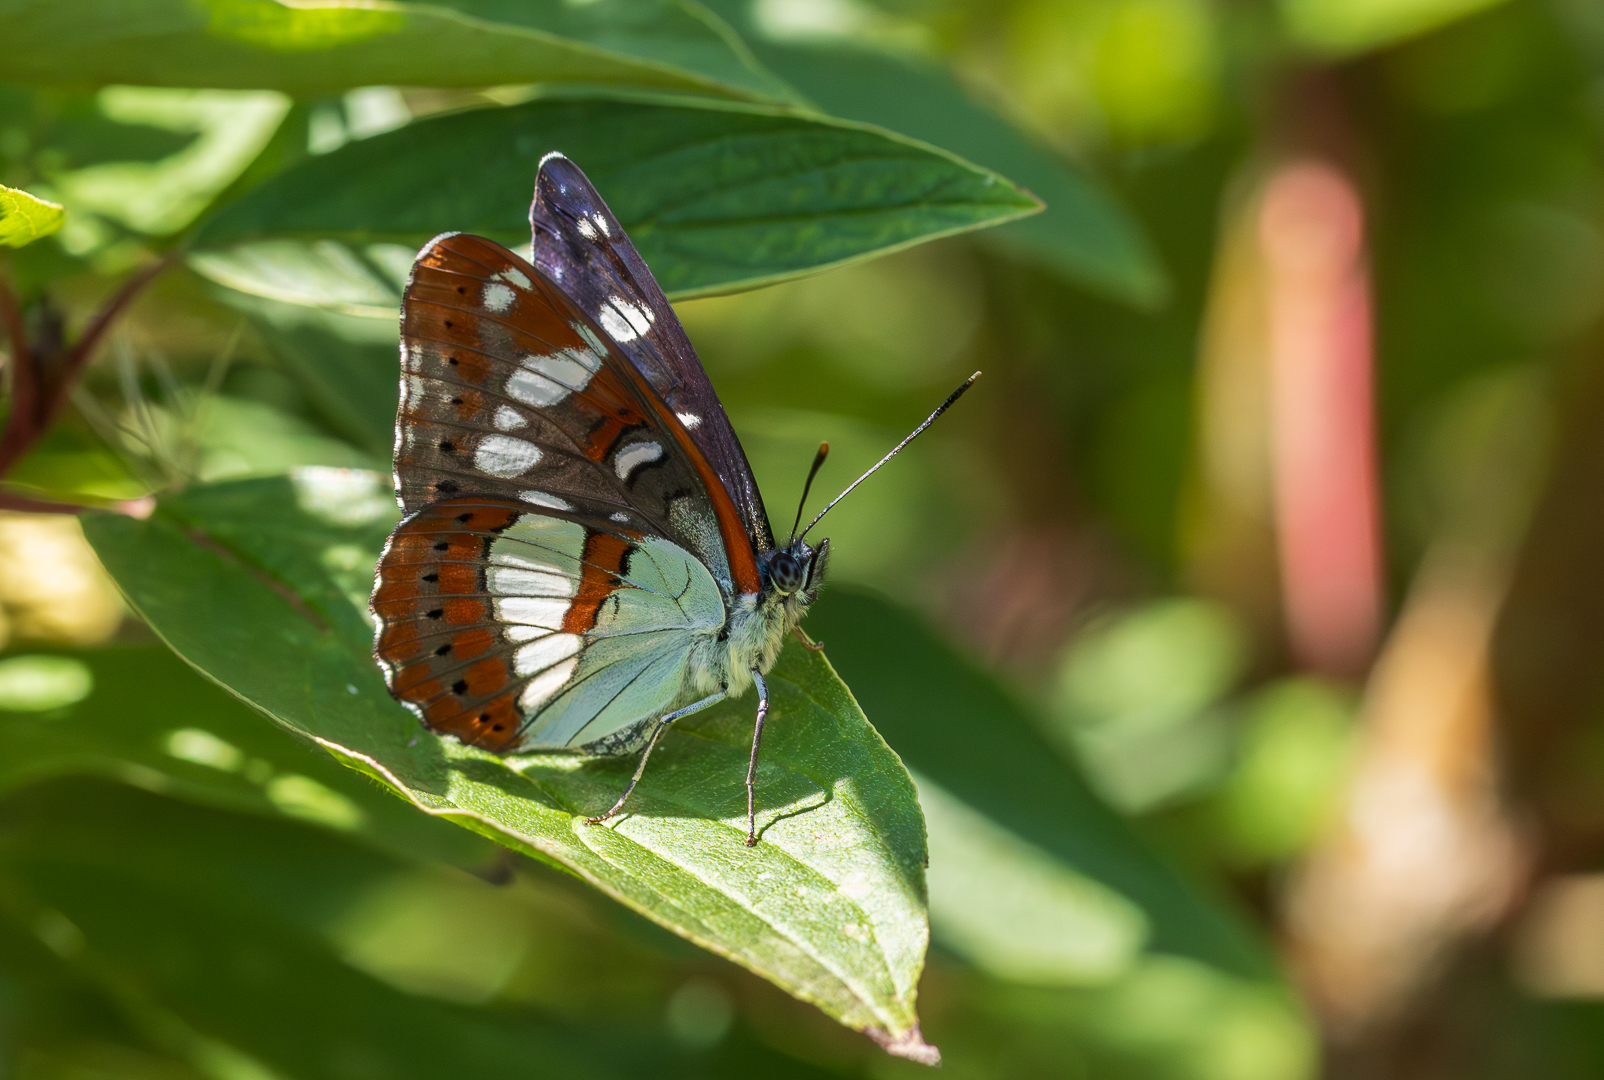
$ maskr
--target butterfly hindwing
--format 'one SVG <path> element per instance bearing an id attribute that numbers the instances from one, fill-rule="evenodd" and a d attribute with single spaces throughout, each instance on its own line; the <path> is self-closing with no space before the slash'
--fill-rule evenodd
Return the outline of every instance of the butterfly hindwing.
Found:
<path id="1" fill-rule="evenodd" d="M 671 541 L 497 498 L 459 496 L 436 502 L 410 516 L 395 530 L 381 560 L 371 607 L 380 623 L 375 650 L 393 693 L 435 729 L 494 751 L 589 745 L 670 709 L 682 688 L 687 654 L 699 638 L 718 633 L 725 615 L 719 587 L 699 560 Z"/>
<path id="2" fill-rule="evenodd" d="M 721 404 L 671 305 L 619 223 L 581 170 L 561 154 L 550 154 L 541 163 L 531 215 L 534 239 L 533 260 L 574 302 L 611 335 L 622 353 L 685 425 L 689 436 L 713 466 L 736 507 L 754 550 L 763 553 L 774 546 L 767 515 L 748 461 Z"/>

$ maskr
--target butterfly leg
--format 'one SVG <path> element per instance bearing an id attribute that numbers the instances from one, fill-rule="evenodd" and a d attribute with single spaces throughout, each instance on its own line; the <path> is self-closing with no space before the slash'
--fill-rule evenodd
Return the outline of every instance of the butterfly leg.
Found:
<path id="1" fill-rule="evenodd" d="M 587 824 L 598 824 L 619 814 L 644 774 L 648 758 L 669 726 L 678 719 L 716 704 L 727 696 L 723 690 L 688 706 L 665 715 L 658 720 L 642 753 L 632 778 L 614 805 L 603 814 L 585 819 Z"/>
<path id="2" fill-rule="evenodd" d="M 752 675 L 759 692 L 759 703 L 755 724 L 749 768 L 745 783 L 747 794 L 748 821 L 749 827 L 746 846 L 755 846 L 757 842 L 755 822 L 755 800 L 754 793 L 755 777 L 762 733 L 769 706 L 769 698 L 766 684 L 760 672 L 754 669 Z"/>

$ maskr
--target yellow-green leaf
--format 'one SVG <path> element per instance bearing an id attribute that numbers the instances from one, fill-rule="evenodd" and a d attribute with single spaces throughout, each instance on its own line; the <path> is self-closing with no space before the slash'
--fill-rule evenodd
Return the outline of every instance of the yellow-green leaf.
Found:
<path id="1" fill-rule="evenodd" d="M 36 197 L 21 190 L 0 186 L 0 245 L 20 248 L 58 230 L 64 222 L 65 212 L 62 206 Z"/>

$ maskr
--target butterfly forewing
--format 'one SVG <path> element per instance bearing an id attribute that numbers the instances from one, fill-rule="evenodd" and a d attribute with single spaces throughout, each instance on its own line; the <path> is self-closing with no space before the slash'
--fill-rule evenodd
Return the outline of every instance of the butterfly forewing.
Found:
<path id="1" fill-rule="evenodd" d="M 607 468 L 609 458 L 636 444 L 661 445 L 633 395 L 603 363 L 609 349 L 544 281 L 518 267 L 511 253 L 477 237 L 447 236 L 433 242 L 416 264 L 403 304 L 402 399 L 397 431 L 396 472 L 402 507 L 409 511 L 463 491 L 503 493 L 514 498 L 539 490 L 559 508 L 577 498 L 603 514 L 661 510 L 632 489 L 647 478 Z M 652 476 L 672 487 L 694 487 L 694 476 L 674 457 L 659 453 Z"/>
<path id="2" fill-rule="evenodd" d="M 409 511 L 458 493 L 498 494 L 515 500 L 586 514 L 669 538 L 691 547 L 724 583 L 745 587 L 745 565 L 737 566 L 732 584 L 725 534 L 740 534 L 739 518 L 713 472 L 622 357 L 610 336 L 518 256 L 491 241 L 464 235 L 438 237 L 419 257 L 402 304 L 402 398 L 397 430 L 396 475 L 402 506 Z M 736 550 L 737 563 L 751 562 Z"/>
<path id="3" fill-rule="evenodd" d="M 760 553 L 774 547 L 770 526 L 751 468 L 716 393 L 666 297 L 625 232 L 582 171 L 560 154 L 551 154 L 542 162 L 531 212 L 534 263 L 613 338 L 622 353 L 683 423 L 689 436 L 713 466 L 738 511 L 752 546 Z"/>

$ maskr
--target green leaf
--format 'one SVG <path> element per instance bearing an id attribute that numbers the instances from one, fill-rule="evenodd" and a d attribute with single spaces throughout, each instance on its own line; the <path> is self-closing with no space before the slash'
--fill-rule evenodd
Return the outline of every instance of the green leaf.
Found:
<path id="1" fill-rule="evenodd" d="M 988 976 L 966 986 L 958 1012 L 971 1022 L 942 1041 L 952 1068 L 1011 1071 L 1003 1045 L 1022 1038 L 1018 1028 L 1037 1027 L 1066 1054 L 1096 1062 L 1087 1075 L 1176 1077 L 1227 1076 L 1271 1080 L 1308 1080 L 1318 1055 L 1313 1028 L 1264 947 L 1236 916 L 1211 900 L 1145 846 L 1038 735 L 1028 717 L 994 681 L 943 644 L 913 615 L 863 591 L 834 587 L 817 604 L 808 621 L 917 779 L 929 830 L 931 919 L 935 941 Z M 974 1030 L 976 1013 L 996 1018 Z"/>
<path id="2" fill-rule="evenodd" d="M 984 233 L 983 241 L 1034 262 L 1066 278 L 1143 307 L 1155 306 L 1167 294 L 1166 274 L 1148 238 L 1130 212 L 1091 175 L 1024 135 L 1014 126 L 970 97 L 947 71 L 849 44 L 834 48 L 763 40 L 749 17 L 754 5 L 720 0 L 710 5 L 748 35 L 758 59 L 832 116 L 871 123 L 941 147 L 1007 176 L 1045 202 L 1044 212 Z"/>
<path id="3" fill-rule="evenodd" d="M 97 500 L 135 499 L 149 492 L 151 486 L 134 474 L 128 462 L 121 457 L 81 419 L 67 417 L 50 427 L 21 460 L 6 473 L 7 482 L 54 501 L 94 505 Z"/>
<path id="4" fill-rule="evenodd" d="M 449 229 L 485 235 L 516 247 L 528 244 L 528 209 L 539 159 L 560 149 L 586 170 L 667 292 L 677 298 L 755 287 L 1033 213 L 1040 203 L 1001 177 L 932 148 L 867 126 L 757 106 L 585 98 L 549 98 L 518 106 L 445 116 L 349 145 L 267 181 L 218 215 L 197 235 L 196 269 L 225 284 L 279 299 L 335 305 L 360 313 L 392 312 L 413 253 L 432 236 Z"/>
<path id="5" fill-rule="evenodd" d="M 53 174 L 114 161 L 154 161 L 181 151 L 193 141 L 195 133 L 176 131 L 138 121 L 116 120 L 106 114 L 97 94 L 31 90 L 15 86 L 0 87 L 0 111 L 14 133 L 0 156 L 11 158 L 11 168 L 23 163 L 36 173 Z"/>
<path id="6" fill-rule="evenodd" d="M 120 781 L 154 792 L 222 808 L 309 821 L 361 839 L 385 851 L 413 859 L 432 858 L 471 868 L 488 865 L 495 850 L 489 843 L 415 812 L 315 749 L 283 738 L 236 698 L 201 677 L 164 647 L 146 646 L 69 653 L 25 654 L 0 660 L 0 673 L 22 662 L 76 666 L 91 688 L 81 699 L 44 712 L 21 709 L 14 693 L 0 693 L 0 794 L 64 776 L 93 776 Z"/>
<path id="7" fill-rule="evenodd" d="M 1505 0 L 1282 0 L 1280 10 L 1290 36 L 1294 41 L 1328 54 L 1350 55 L 1392 45 L 1497 5 Z"/>
<path id="8" fill-rule="evenodd" d="M 51 234 L 61 227 L 65 219 L 65 212 L 62 206 L 33 196 L 23 191 L 0 185 L 0 245 L 19 248 Z"/>
<path id="9" fill-rule="evenodd" d="M 354 1075 L 403 1078 L 511 1076 L 537 1068 L 557 1076 L 620 1077 L 640 1074 L 631 1058 L 647 1049 L 623 1039 L 597 1040 L 579 1028 L 524 1011 L 478 1011 L 401 992 L 341 961 L 328 940 L 343 916 L 394 879 L 403 867 L 369 850 L 280 821 L 203 811 L 119 787 L 81 783 L 44 785 L 5 805 L 8 832 L 0 848 L 0 874 L 13 888 L 0 901 L 0 918 L 29 926 L 75 969 L 97 983 L 161 1045 L 213 1076 L 283 1076 L 311 1080 L 340 1080 Z M 658 1043 L 658 1057 L 673 1049 Z"/>
<path id="10" fill-rule="evenodd" d="M 728 30 L 701 12 L 667 0 L 596 0 L 583 4 L 536 0 L 513 4 L 474 0 L 416 3 L 405 0 L 333 0 L 315 5 L 286 5 L 273 0 L 0 0 L 0 81 L 45 85 L 128 84 L 206 88 L 276 89 L 306 95 L 374 85 L 478 87 L 544 82 L 624 84 L 774 100 L 786 96 L 784 87 L 762 70 Z"/>
<path id="11" fill-rule="evenodd" d="M 243 1080 L 267 1075 L 309 1080 L 426 1080 L 523 1076 L 716 1078 L 838 1076 L 762 1047 L 737 1023 L 712 1047 L 689 1038 L 673 1017 L 685 986 L 725 986 L 750 1014 L 749 981 L 726 971 L 710 977 L 706 959 L 625 913 L 594 910 L 607 902 L 578 894 L 569 879 L 513 859 L 513 874 L 492 884 L 459 872 L 413 867 L 331 834 L 285 822 L 186 806 L 117 785 L 78 780 L 41 785 L 0 804 L 7 828 L 0 844 L 0 958 L 10 1005 L 7 1052 L 62 1054 L 91 1040 L 137 1044 L 201 1066 L 201 1075 Z M 104 1067 L 27 1076 L 167 1080 L 171 1074 Z"/>
<path id="12" fill-rule="evenodd" d="M 1204 899 L 1185 878 L 1150 852 L 1036 732 L 1028 718 L 995 683 L 939 642 L 917 618 L 871 595 L 848 587 L 829 590 L 810 615 L 807 629 L 826 645 L 885 734 L 916 775 L 939 785 L 947 800 L 955 800 L 1083 882 L 1087 903 L 1108 913 L 1104 921 L 1112 933 L 1145 939 L 1145 948 L 1191 958 L 1233 974 L 1253 978 L 1274 978 L 1275 966 L 1264 948 L 1247 934 L 1241 921 Z M 932 911 L 963 909 L 933 895 Z M 940 852 L 947 840 L 932 834 L 931 850 Z M 1130 929 L 1133 915 L 1145 924 L 1145 933 Z M 931 826 L 952 816 L 945 813 L 931 816 Z"/>
<path id="13" fill-rule="evenodd" d="M 106 996 L 47 943 L 51 932 L 63 929 L 65 919 L 46 916 L 43 925 L 31 925 L 16 912 L 0 904 L 0 970 L 6 972 L 9 1022 L 6 1049 L 9 1061 L 26 1060 L 39 1076 L 50 1078 L 112 1076 L 152 1080 L 208 1080 L 205 1074 L 188 1066 L 179 1055 L 163 1052 L 163 1048 L 149 1046 L 141 1031 Z"/>
<path id="14" fill-rule="evenodd" d="M 146 522 L 104 515 L 85 519 L 85 533 L 138 612 L 180 655 L 292 731 L 316 741 L 343 762 L 389 785 L 419 807 L 570 870 L 668 929 L 737 962 L 900 1054 L 927 1059 L 934 1053 L 919 1037 L 913 998 L 926 944 L 923 824 L 910 780 L 823 658 L 792 644 L 770 675 L 772 705 L 759 778 L 761 844 L 744 846 L 744 772 L 753 716 L 750 698 L 708 712 L 664 739 L 628 814 L 616 826 L 588 827 L 582 818 L 605 808 L 627 778 L 631 762 L 533 754 L 510 761 L 430 734 L 388 696 L 370 653 L 372 632 L 364 608 L 376 554 L 396 515 L 376 477 L 342 470 L 311 469 L 283 478 L 215 485 L 164 501 Z"/>
<path id="15" fill-rule="evenodd" d="M 271 326 L 263 336 L 271 352 L 302 387 L 308 398 L 327 423 L 350 442 L 379 457 L 389 458 L 394 442 L 398 396 L 396 369 L 398 347 L 395 324 L 330 316 L 343 324 L 334 329 L 313 324 Z M 382 331 L 384 340 L 372 341 L 373 335 L 341 334 L 352 323 Z"/>

